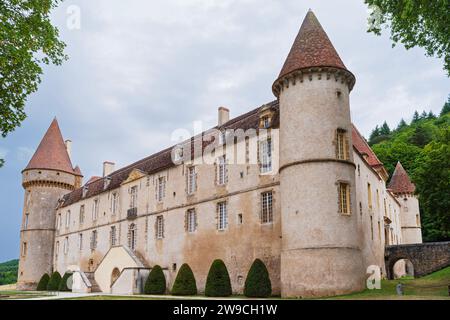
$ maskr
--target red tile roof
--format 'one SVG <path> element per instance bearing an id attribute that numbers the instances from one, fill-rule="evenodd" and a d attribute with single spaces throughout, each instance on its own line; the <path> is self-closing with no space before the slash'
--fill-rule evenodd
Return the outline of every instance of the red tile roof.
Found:
<path id="1" fill-rule="evenodd" d="M 296 70 L 313 67 L 333 67 L 347 70 L 345 66 L 334 47 L 320 23 L 312 11 L 309 11 L 306 16 L 284 64 L 279 75 L 280 78 Z"/>
<path id="2" fill-rule="evenodd" d="M 357 150 L 357 151 L 365 157 L 365 159 L 370 166 L 377 167 L 383 166 L 383 163 L 381 162 L 373 151 L 368 144 L 365 139 L 359 132 L 353 124 L 352 127 L 352 139 L 353 145 Z"/>
<path id="3" fill-rule="evenodd" d="M 389 181 L 388 189 L 389 189 L 395 194 L 410 194 L 415 192 L 415 186 L 411 181 L 407 173 L 403 167 L 400 162 L 398 162 L 390 182 Z"/>
<path id="4" fill-rule="evenodd" d="M 108 176 L 111 180 L 105 187 L 104 178 L 93 180 L 84 185 L 89 187 L 84 198 L 88 198 L 99 194 L 106 191 L 120 187 L 121 183 L 126 180 L 133 169 L 137 169 L 148 174 L 152 174 L 175 166 L 172 161 L 171 156 L 171 147 L 150 156 L 118 170 L 112 173 Z M 259 124 L 259 114 L 262 109 L 271 108 L 275 114 L 272 122 L 274 127 L 279 126 L 279 106 L 278 101 L 273 101 L 235 118 L 230 120 L 222 126 L 213 128 L 222 130 L 231 129 L 243 129 L 244 131 L 252 128 L 257 129 Z M 82 188 L 79 188 L 64 196 L 64 202 L 62 206 L 67 206 L 76 202 L 82 199 Z M 366 143 L 365 150 L 375 156 L 368 145 Z M 208 131 L 207 131 L 196 137 L 206 136 Z M 356 128 L 353 126 L 353 137 L 355 137 Z M 204 148 L 211 142 L 205 142 L 202 147 Z M 364 141 L 364 138 L 357 133 L 358 137 Z M 355 138 L 353 142 L 355 146 Z M 362 143 L 357 140 L 357 143 Z"/>
<path id="5" fill-rule="evenodd" d="M 23 171 L 34 169 L 45 169 L 56 170 L 74 174 L 73 166 L 69 157 L 56 117 L 52 122 L 27 166 Z"/>

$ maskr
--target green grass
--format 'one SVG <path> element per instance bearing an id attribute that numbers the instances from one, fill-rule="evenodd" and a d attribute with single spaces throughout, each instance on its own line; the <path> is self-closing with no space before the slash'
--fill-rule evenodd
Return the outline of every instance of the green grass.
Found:
<path id="1" fill-rule="evenodd" d="M 50 294 L 45 292 L 27 291 L 7 290 L 5 291 L 0 291 L 0 300 L 22 299 L 36 298 L 41 297 L 50 296 Z"/>
<path id="2" fill-rule="evenodd" d="M 411 277 L 406 277 L 395 280 L 382 280 L 380 290 L 369 290 L 367 289 L 361 292 L 337 297 L 333 297 L 330 299 L 380 299 L 384 300 L 397 299 L 450 299 L 448 291 L 448 287 L 450 284 L 450 267 L 446 268 L 424 277 L 415 279 Z M 400 283 L 404 285 L 404 296 L 398 296 L 396 292 L 396 286 Z"/>

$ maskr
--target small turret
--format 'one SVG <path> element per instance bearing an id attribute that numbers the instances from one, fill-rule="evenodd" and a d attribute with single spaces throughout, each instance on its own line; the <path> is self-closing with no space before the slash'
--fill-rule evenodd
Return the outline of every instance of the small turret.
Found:
<path id="1" fill-rule="evenodd" d="M 273 85 L 273 92 L 279 98 L 280 112 L 280 186 L 282 226 L 281 279 L 282 296 L 299 296 L 304 297 L 338 295 L 363 289 L 365 272 L 362 262 L 361 239 L 357 222 L 355 203 L 355 165 L 353 161 L 352 142 L 352 127 L 350 118 L 349 93 L 355 82 L 355 77 L 346 68 L 319 22 L 313 13 L 309 10 L 278 78 Z"/>
<path id="2" fill-rule="evenodd" d="M 53 250 L 55 231 L 56 208 L 61 197 L 75 188 L 77 181 L 81 176 L 81 171 L 74 170 L 56 118 L 55 117 L 27 166 L 22 172 L 23 179 L 22 184 L 25 190 L 22 226 L 21 231 L 21 251 L 19 264 L 18 285 L 18 290 L 28 290 L 36 288 L 37 283 L 43 274 L 52 272 Z"/>
<path id="3" fill-rule="evenodd" d="M 415 186 L 411 181 L 406 171 L 403 167 L 400 162 L 398 162 L 392 177 L 388 186 L 388 188 L 396 197 L 401 204 L 401 211 L 400 216 L 402 231 L 403 244 L 409 244 L 422 243 L 422 238 L 420 216 L 419 203 L 415 193 Z"/>

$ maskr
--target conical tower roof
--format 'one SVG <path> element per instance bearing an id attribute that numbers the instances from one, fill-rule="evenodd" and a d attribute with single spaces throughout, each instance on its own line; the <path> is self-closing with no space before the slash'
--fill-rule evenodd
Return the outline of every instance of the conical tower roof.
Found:
<path id="1" fill-rule="evenodd" d="M 56 117 L 52 122 L 27 166 L 23 171 L 34 169 L 46 169 L 62 171 L 69 173 L 74 173 L 73 167 L 62 136 Z"/>
<path id="2" fill-rule="evenodd" d="M 314 13 L 310 10 L 307 14 L 303 22 L 286 60 L 279 75 L 280 78 L 296 70 L 314 67 L 333 67 L 343 69 L 348 71 L 320 23 Z"/>
<path id="3" fill-rule="evenodd" d="M 398 162 L 390 182 L 389 181 L 388 189 L 390 189 L 393 193 L 398 194 L 403 194 L 408 193 L 406 194 L 414 193 L 415 189 L 415 186 L 411 181 L 407 173 L 403 167 L 400 162 Z"/>

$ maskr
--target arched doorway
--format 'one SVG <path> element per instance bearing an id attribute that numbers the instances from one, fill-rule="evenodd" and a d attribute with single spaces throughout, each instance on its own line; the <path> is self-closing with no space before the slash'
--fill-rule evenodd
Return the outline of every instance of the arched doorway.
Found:
<path id="1" fill-rule="evenodd" d="M 111 275 L 111 286 L 113 285 L 115 281 L 119 278 L 120 274 L 120 270 L 118 268 L 114 268 Z"/>
<path id="2" fill-rule="evenodd" d="M 413 264 L 410 260 L 405 258 L 401 258 L 394 261 L 391 265 L 390 274 L 390 278 L 393 279 L 397 279 L 405 277 L 414 277 L 414 268 Z"/>

